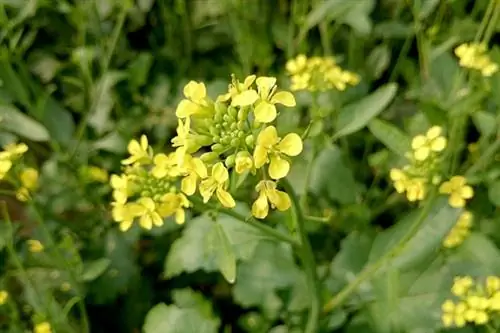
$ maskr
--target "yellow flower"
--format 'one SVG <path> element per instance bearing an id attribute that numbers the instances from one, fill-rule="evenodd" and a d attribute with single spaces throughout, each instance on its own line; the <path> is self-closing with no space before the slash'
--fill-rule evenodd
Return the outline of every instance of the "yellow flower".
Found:
<path id="1" fill-rule="evenodd" d="M 236 79 L 233 78 L 233 83 L 229 86 L 229 90 L 227 94 L 222 95 L 217 98 L 217 102 L 225 102 L 232 98 L 231 105 L 234 106 L 247 106 L 251 105 L 258 99 L 258 95 L 256 91 L 250 88 L 256 79 L 256 75 L 251 75 L 246 77 L 243 83 L 239 83 Z"/>
<path id="2" fill-rule="evenodd" d="M 205 116 L 210 114 L 210 103 L 207 97 L 207 93 L 205 85 L 201 82 L 191 81 L 184 86 L 183 92 L 186 99 L 183 99 L 178 105 L 176 111 L 176 116 L 179 118 L 184 118 L 192 116 Z"/>
<path id="3" fill-rule="evenodd" d="M 236 154 L 235 163 L 235 171 L 239 174 L 240 174 L 244 172 L 253 168 L 253 161 L 251 156 L 249 152 L 245 151 L 241 151 Z"/>
<path id="4" fill-rule="evenodd" d="M 290 198 L 286 192 L 280 191 L 275 188 L 277 187 L 276 182 L 265 180 L 259 182 L 256 187 L 256 191 L 258 191 L 259 195 L 255 202 L 253 203 L 252 208 L 252 215 L 257 218 L 262 219 L 268 215 L 269 207 L 268 201 L 270 203 L 272 208 L 276 208 L 281 211 L 284 211 L 290 208 L 291 204 Z"/>
<path id="5" fill-rule="evenodd" d="M 451 290 L 454 295 L 460 297 L 465 296 L 473 285 L 474 283 L 473 279 L 469 276 L 464 276 L 466 277 L 457 277 L 454 279 L 454 283 Z"/>
<path id="6" fill-rule="evenodd" d="M 116 175 L 112 175 L 110 179 L 110 184 L 114 191 L 113 192 L 113 197 L 116 202 L 123 204 L 127 201 L 128 195 L 128 185 L 129 183 L 127 175 L 124 174 L 120 176 Z"/>
<path id="7" fill-rule="evenodd" d="M 0 152 L 0 160 L 11 160 L 19 157 L 25 153 L 28 149 L 28 147 L 26 144 L 22 143 L 16 144 L 12 143 L 5 146 L 4 147 L 4 151 Z"/>
<path id="8" fill-rule="evenodd" d="M 427 131 L 426 135 L 419 135 L 413 138 L 412 143 L 412 148 L 414 151 L 414 156 L 416 160 L 421 161 L 427 159 L 431 152 L 439 152 L 445 149 L 447 142 L 445 137 L 441 136 L 442 128 L 438 126 L 433 126 Z"/>
<path id="9" fill-rule="evenodd" d="M 208 201 L 212 196 L 214 192 L 215 192 L 218 199 L 224 207 L 233 208 L 236 204 L 230 193 L 226 191 L 229 179 L 229 175 L 227 170 L 224 166 L 222 162 L 217 162 L 212 168 L 211 172 L 211 176 L 202 181 L 199 187 L 200 194 L 202 195 L 204 203 L 208 202 Z"/>
<path id="10" fill-rule="evenodd" d="M 161 215 L 166 217 L 171 215 L 175 213 L 175 220 L 177 224 L 183 224 L 185 221 L 185 208 L 190 207 L 190 203 L 186 196 L 181 193 L 176 194 L 172 193 L 167 193 L 162 199 L 163 202 L 159 205 L 158 210 Z"/>
<path id="11" fill-rule="evenodd" d="M 465 210 L 458 219 L 456 224 L 448 234 L 443 242 L 443 245 L 448 248 L 451 248 L 460 245 L 470 232 L 470 230 L 472 223 L 472 219 L 473 217 L 471 213 Z"/>
<path id="12" fill-rule="evenodd" d="M 443 313 L 441 318 L 444 326 L 447 327 L 455 326 L 458 327 L 462 327 L 466 326 L 465 313 L 467 310 L 467 306 L 464 302 L 460 302 L 456 304 L 450 300 L 446 300 L 442 305 L 441 309 Z"/>
<path id="13" fill-rule="evenodd" d="M 12 166 L 12 162 L 9 160 L 0 160 L 0 180 L 2 180 L 11 168 Z"/>
<path id="14" fill-rule="evenodd" d="M 51 325 L 47 322 L 43 322 L 35 325 L 34 329 L 34 333 L 52 333 Z"/>
<path id="15" fill-rule="evenodd" d="M 177 148 L 175 153 L 176 155 L 177 163 L 179 166 L 183 166 L 184 160 L 187 154 L 193 153 L 197 151 L 200 147 L 196 142 L 194 138 L 190 133 L 190 129 L 191 123 L 190 118 L 186 118 L 183 122 L 180 118 L 178 121 L 177 132 L 177 136 L 171 140 L 173 148 Z"/>
<path id="16" fill-rule="evenodd" d="M 498 71 L 498 65 L 492 61 L 487 53 L 486 54 L 487 49 L 485 44 L 475 43 L 468 43 L 470 44 L 465 43 L 460 45 L 455 49 L 455 53 L 459 59 L 459 65 L 463 67 L 468 68 L 474 69 L 480 71 L 483 76 L 488 77 L 492 75 Z"/>
<path id="17" fill-rule="evenodd" d="M 285 177 L 288 173 L 290 168 L 290 164 L 287 160 L 282 158 L 283 155 L 296 156 L 300 154 L 303 148 L 302 141 L 299 135 L 293 133 L 287 134 L 282 140 L 278 136 L 275 126 L 269 126 L 260 132 L 257 138 L 257 144 L 254 151 L 254 164 L 257 169 L 260 168 L 270 160 L 269 173 L 270 177 L 274 179 L 279 179 Z"/>
<path id="18" fill-rule="evenodd" d="M 143 210 L 138 204 L 134 203 L 127 203 L 125 204 L 123 203 L 116 202 L 112 204 L 113 208 L 112 211 L 113 220 L 119 223 L 120 230 L 124 232 L 130 229 L 133 223 L 135 217 L 137 217 L 141 214 Z"/>
<path id="19" fill-rule="evenodd" d="M 0 305 L 2 305 L 6 303 L 8 299 L 9 295 L 7 291 L 3 290 L 0 290 Z"/>
<path id="20" fill-rule="evenodd" d="M 443 194 L 449 194 L 449 205 L 455 208 L 460 208 L 465 206 L 465 200 L 473 197 L 474 192 L 471 186 L 466 185 L 466 181 L 465 177 L 461 176 L 453 176 L 450 180 L 442 183 L 438 191 Z"/>
<path id="21" fill-rule="evenodd" d="M 128 146 L 128 152 L 132 155 L 128 158 L 122 161 L 122 165 L 123 164 L 127 165 L 135 163 L 141 163 L 145 161 L 149 161 L 151 157 L 150 155 L 149 148 L 148 140 L 146 136 L 142 135 L 140 139 L 140 143 L 136 140 L 131 140 Z"/>
<path id="22" fill-rule="evenodd" d="M 426 183 L 424 179 L 418 178 L 414 178 L 409 181 L 409 182 L 406 189 L 408 201 L 412 202 L 424 199 L 426 194 Z"/>
<path id="23" fill-rule="evenodd" d="M 34 253 L 38 253 L 43 251 L 44 250 L 44 246 L 43 245 L 40 241 L 32 239 L 28 240 L 27 239 L 28 248 L 30 252 Z"/>
<path id="24" fill-rule="evenodd" d="M 496 276 L 488 276 L 486 279 L 486 288 L 489 295 L 493 295 L 499 291 L 500 289 L 500 278 Z"/>
<path id="25" fill-rule="evenodd" d="M 104 183 L 108 182 L 109 177 L 108 172 L 104 169 L 100 168 L 96 166 L 89 166 L 85 169 L 87 169 L 87 173 L 90 179 L 93 181 Z"/>
<path id="26" fill-rule="evenodd" d="M 404 193 L 406 190 L 409 179 L 407 175 L 402 170 L 395 168 L 394 168 L 390 170 L 390 177 L 397 192 L 400 193 Z"/>
<path id="27" fill-rule="evenodd" d="M 170 177 L 176 177 L 180 174 L 180 170 L 177 166 L 177 163 L 175 153 L 167 155 L 162 153 L 159 153 L 154 156 L 153 160 L 154 166 L 151 170 L 152 175 L 156 178 L 163 178 L 167 176 Z"/>
<path id="28" fill-rule="evenodd" d="M 294 59 L 291 59 L 287 61 L 286 66 L 286 70 L 292 75 L 296 74 L 302 71 L 306 68 L 307 64 L 307 58 L 305 55 L 301 54 Z"/>
<path id="29" fill-rule="evenodd" d="M 137 202 L 140 208 L 138 214 L 140 216 L 139 223 L 141 227 L 147 230 L 151 230 L 153 226 L 162 226 L 164 221 L 160 214 L 158 212 L 157 205 L 153 199 L 146 197 L 140 197 Z"/>
<path id="30" fill-rule="evenodd" d="M 287 107 L 292 107 L 296 105 L 295 97 L 290 92 L 284 91 L 276 92 L 276 78 L 272 77 L 258 77 L 256 80 L 258 90 L 259 100 L 254 110 L 255 120 L 261 123 L 268 123 L 273 121 L 277 115 L 277 110 L 275 104 L 281 104 Z"/>
<path id="31" fill-rule="evenodd" d="M 199 179 L 204 179 L 208 177 L 207 169 L 205 165 L 201 159 L 186 155 L 185 160 L 184 167 L 186 175 L 181 182 L 181 191 L 190 196 L 194 194 L 196 190 Z"/>

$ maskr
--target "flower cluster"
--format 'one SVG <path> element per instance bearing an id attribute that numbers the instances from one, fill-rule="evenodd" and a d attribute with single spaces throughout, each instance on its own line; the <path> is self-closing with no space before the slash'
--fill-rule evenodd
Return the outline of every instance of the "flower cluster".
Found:
<path id="1" fill-rule="evenodd" d="M 451 207 L 457 208 L 461 208 L 465 206 L 466 200 L 472 198 L 474 194 L 473 188 L 467 184 L 465 177 L 461 176 L 453 176 L 449 180 L 442 183 L 439 188 L 439 192 L 442 194 L 449 194 L 449 203 Z"/>
<path id="2" fill-rule="evenodd" d="M 10 144 L 5 146 L 3 151 L 0 151 L 0 180 L 4 179 L 5 177 L 12 167 L 14 162 L 24 155 L 24 153 L 28 150 L 28 146 L 22 142 L 18 144 Z"/>
<path id="3" fill-rule="evenodd" d="M 473 221 L 473 217 L 472 213 L 468 211 L 464 211 L 459 217 L 455 225 L 445 238 L 443 242 L 443 246 L 448 248 L 452 248 L 460 245 L 469 234 Z"/>
<path id="4" fill-rule="evenodd" d="M 466 68 L 474 69 L 480 71 L 483 76 L 488 77 L 492 75 L 498 71 L 498 65 L 491 60 L 488 54 L 486 54 L 487 48 L 485 44 L 475 43 L 464 43 L 455 48 L 455 53 L 459 60 L 459 65 Z"/>
<path id="5" fill-rule="evenodd" d="M 351 72 L 344 70 L 338 65 L 333 57 L 312 57 L 308 58 L 302 54 L 293 59 L 289 60 L 286 65 L 286 69 L 291 78 L 291 90 L 325 91 L 331 89 L 335 89 L 342 91 L 346 89 L 348 85 L 355 85 L 359 83 L 359 76 Z"/>
<path id="6" fill-rule="evenodd" d="M 451 291 L 455 298 L 446 300 L 442 305 L 442 321 L 445 327 L 463 327 L 468 323 L 472 323 L 478 325 L 486 324 L 492 316 L 500 313 L 500 278 L 496 276 L 488 276 L 484 282 L 480 281 L 475 281 L 469 276 L 463 277 L 456 277 L 453 285 Z"/>
<path id="7" fill-rule="evenodd" d="M 428 183 L 440 180 L 436 176 L 436 172 L 439 166 L 441 152 L 446 148 L 447 142 L 446 138 L 442 136 L 442 128 L 438 126 L 434 126 L 429 129 L 425 135 L 418 135 L 413 138 L 411 144 L 413 150 L 406 155 L 410 163 L 403 167 L 402 169 L 394 168 L 390 170 L 390 177 L 397 192 L 400 193 L 406 193 L 407 199 L 411 202 L 423 200 L 428 192 Z"/>
<path id="8" fill-rule="evenodd" d="M 121 231 L 129 229 L 137 217 L 141 226 L 146 229 L 163 224 L 163 219 L 175 214 L 177 223 L 183 223 L 185 218 L 184 209 L 190 207 L 189 197 L 199 192 L 205 204 L 214 196 L 223 207 L 232 208 L 237 204 L 229 191 L 230 181 L 230 171 L 234 170 L 237 175 L 258 175 L 260 179 L 255 188 L 258 194 L 252 208 L 253 215 L 258 218 L 266 217 L 270 207 L 283 211 L 290 207 L 290 199 L 286 193 L 277 189 L 277 182 L 288 175 L 290 168 L 290 157 L 299 155 L 303 148 L 302 140 L 298 134 L 290 133 L 281 137 L 273 123 L 278 115 L 277 105 L 295 106 L 295 97 L 288 91 L 278 91 L 275 78 L 250 75 L 242 83 L 233 77 L 227 92 L 214 99 L 209 98 L 204 83 L 191 81 L 183 88 L 184 98 L 177 106 L 176 113 L 178 124 L 172 146 L 176 150 L 168 154 L 154 154 L 146 136 L 141 137 L 140 142 L 132 140 L 127 148 L 131 156 L 122 161 L 124 172 L 120 175 L 112 175 L 110 180 L 113 191 L 113 219 L 120 224 Z"/>

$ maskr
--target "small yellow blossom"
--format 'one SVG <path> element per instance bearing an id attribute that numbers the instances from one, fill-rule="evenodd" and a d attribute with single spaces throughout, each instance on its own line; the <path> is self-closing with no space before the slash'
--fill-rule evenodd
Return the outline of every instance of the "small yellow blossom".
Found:
<path id="1" fill-rule="evenodd" d="M 211 110 L 211 103 L 207 97 L 207 93 L 205 85 L 201 82 L 191 81 L 184 86 L 183 92 L 186 99 L 183 99 L 178 105 L 176 111 L 176 116 L 183 119 L 192 116 L 204 116 L 210 114 Z"/>
<path id="2" fill-rule="evenodd" d="M 245 151 L 241 151 L 237 153 L 235 160 L 235 171 L 239 174 L 252 169 L 253 167 L 253 162 L 252 157 L 249 152 Z"/>
<path id="3" fill-rule="evenodd" d="M 277 190 L 276 182 L 265 180 L 259 182 L 256 187 L 256 191 L 259 193 L 258 197 L 252 206 L 252 215 L 257 218 L 261 219 L 265 218 L 268 214 L 269 208 L 269 203 L 271 204 L 271 208 L 276 208 L 281 211 L 284 211 L 290 208 L 291 204 L 290 198 L 287 193 Z"/>
<path id="4" fill-rule="evenodd" d="M 390 170 L 390 177 L 397 192 L 402 193 L 406 192 L 406 194 L 408 201 L 412 202 L 424 199 L 427 192 L 426 180 L 422 178 L 414 177 L 410 178 L 403 170 L 395 168 Z"/>
<path id="5" fill-rule="evenodd" d="M 494 63 L 486 52 L 487 49 L 485 44 L 475 43 L 464 43 L 455 48 L 455 53 L 459 59 L 459 65 L 466 68 L 474 69 L 480 71 L 483 76 L 488 77 L 492 75 L 498 71 L 498 64 Z"/>
<path id="6" fill-rule="evenodd" d="M 197 158 L 187 155 L 184 160 L 184 164 L 185 176 L 181 182 L 181 191 L 190 196 L 194 194 L 196 190 L 197 186 L 199 180 L 207 178 L 208 176 L 207 168 L 201 159 Z"/>
<path id="7" fill-rule="evenodd" d="M 137 200 L 138 208 L 136 208 L 138 211 L 136 216 L 140 216 L 139 223 L 141 227 L 147 230 L 151 230 L 153 226 L 163 226 L 163 219 L 158 211 L 158 207 L 154 200 L 150 198 L 146 197 L 142 197 Z"/>
<path id="8" fill-rule="evenodd" d="M 215 192 L 218 199 L 224 207 L 233 208 L 236 204 L 233 198 L 230 193 L 226 191 L 227 185 L 228 187 L 229 177 L 228 170 L 224 166 L 222 162 L 219 162 L 213 166 L 211 172 L 211 176 L 205 179 L 200 183 L 199 190 L 205 204 L 211 198 L 214 192 Z"/>
<path id="9" fill-rule="evenodd" d="M 229 86 L 228 93 L 222 95 L 217 98 L 217 102 L 225 102 L 232 98 L 232 106 L 240 105 L 240 106 L 253 104 L 257 100 L 258 96 L 256 92 L 250 89 L 256 78 L 256 75 L 250 75 L 245 78 L 243 83 L 238 82 L 233 76 L 233 82 Z M 247 101 L 249 100 L 254 100 L 249 103 Z"/>
<path id="10" fill-rule="evenodd" d="M 449 194 L 449 205 L 455 208 L 459 208 L 464 207 L 466 202 L 465 200 L 473 197 L 474 192 L 471 186 L 468 186 L 465 177 L 461 176 L 454 176 L 448 181 L 446 181 L 441 184 L 439 191 L 442 194 Z"/>
<path id="11" fill-rule="evenodd" d="M 0 290 L 0 305 L 2 305 L 6 303 L 8 299 L 9 295 L 7 291 L 5 290 Z"/>
<path id="12" fill-rule="evenodd" d="M 12 161 L 8 160 L 0 160 L 0 180 L 2 180 L 6 175 L 11 168 L 12 166 Z"/>
<path id="13" fill-rule="evenodd" d="M 470 231 L 472 224 L 473 215 L 468 211 L 464 211 L 460 216 L 457 221 L 455 225 L 448 234 L 443 242 L 443 245 L 448 248 L 456 247 L 461 244 L 468 235 Z"/>
<path id="14" fill-rule="evenodd" d="M 270 161 L 269 170 L 269 176 L 274 179 L 280 179 L 286 177 L 290 168 L 290 164 L 287 160 L 283 158 L 283 155 L 296 156 L 300 154 L 303 148 L 302 140 L 299 135 L 292 133 L 287 134 L 283 139 L 279 139 L 275 126 L 269 126 L 260 132 L 257 138 L 257 144 L 254 151 L 254 164 L 257 169 L 261 167 Z"/>
<path id="15" fill-rule="evenodd" d="M 151 171 L 152 175 L 157 178 L 163 178 L 167 176 L 170 177 L 176 177 L 180 174 L 180 170 L 176 162 L 176 154 L 174 153 L 168 155 L 161 153 L 154 155 L 153 162 L 154 166 Z"/>
<path id="16" fill-rule="evenodd" d="M 112 211 L 113 220 L 120 224 L 119 226 L 120 230 L 124 232 L 130 229 L 133 224 L 134 219 L 139 216 L 142 211 L 141 207 L 135 203 L 124 203 L 116 202 L 111 205 L 113 206 Z"/>
<path id="17" fill-rule="evenodd" d="M 396 168 L 392 168 L 390 171 L 390 177 L 397 192 L 400 193 L 404 193 L 406 190 L 409 180 L 408 176 L 401 170 Z"/>
<path id="18" fill-rule="evenodd" d="M 469 289 L 473 286 L 474 282 L 472 278 L 470 276 L 467 276 L 463 277 L 455 277 L 454 282 L 451 290 L 454 295 L 459 297 L 464 296 L 468 293 Z"/>
<path id="19" fill-rule="evenodd" d="M 442 135 L 441 137 L 442 128 L 438 126 L 433 126 L 427 131 L 426 135 L 419 135 L 413 138 L 412 143 L 412 148 L 414 151 L 414 156 L 416 160 L 421 161 L 426 160 L 432 152 L 441 152 L 446 147 L 447 141 Z"/>
<path id="20" fill-rule="evenodd" d="M 30 192 L 36 189 L 38 185 L 38 179 L 39 175 L 37 170 L 33 168 L 27 168 L 22 170 L 20 174 L 21 187 L 16 192 L 16 198 L 21 201 L 27 201 L 30 196 Z"/>
<path id="21" fill-rule="evenodd" d="M 34 328 L 34 333 L 52 333 L 51 325 L 47 322 L 42 322 L 37 324 L 36 324 Z"/>
<path id="22" fill-rule="evenodd" d="M 43 251 L 44 250 L 44 246 L 43 245 L 39 240 L 31 239 L 26 241 L 28 242 L 27 243 L 29 251 L 33 253 L 38 253 Z"/>
<path id="23" fill-rule="evenodd" d="M 496 276 L 488 276 L 486 279 L 486 289 L 489 295 L 493 295 L 499 291 L 500 291 L 500 278 Z"/>
<path id="24" fill-rule="evenodd" d="M 26 144 L 22 143 L 16 144 L 12 143 L 2 147 L 5 149 L 4 150 L 0 152 L 0 160 L 12 160 L 17 158 L 21 156 L 26 152 L 28 151 L 28 147 Z"/>
<path id="25" fill-rule="evenodd" d="M 112 175 L 110 179 L 110 184 L 114 191 L 113 192 L 113 197 L 116 202 L 123 204 L 127 201 L 128 195 L 129 181 L 127 175 L 124 174 L 120 176 L 116 175 Z"/>
<path id="26" fill-rule="evenodd" d="M 159 204 L 158 210 L 162 216 L 169 216 L 175 213 L 175 222 L 178 224 L 183 224 L 185 221 L 185 208 L 191 207 L 191 204 L 187 198 L 181 193 L 176 194 L 172 193 L 167 193 L 163 198 L 163 203 Z"/>
<path id="27" fill-rule="evenodd" d="M 141 163 L 145 161 L 149 161 L 151 157 L 150 155 L 149 148 L 148 140 L 146 136 L 142 135 L 139 142 L 136 140 L 131 140 L 128 146 L 128 152 L 132 155 L 128 158 L 122 161 L 122 165 L 123 164 L 127 165 L 135 163 Z"/>

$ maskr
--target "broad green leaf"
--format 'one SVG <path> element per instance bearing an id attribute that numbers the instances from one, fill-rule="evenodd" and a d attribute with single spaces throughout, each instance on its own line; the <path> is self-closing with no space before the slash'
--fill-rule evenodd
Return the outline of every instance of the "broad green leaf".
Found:
<path id="1" fill-rule="evenodd" d="M 214 317 L 214 314 L 211 301 L 207 299 L 199 292 L 193 291 L 192 289 L 187 288 L 183 289 L 177 289 L 172 291 L 172 298 L 174 302 L 179 308 L 186 309 L 194 309 L 198 311 L 202 316 L 209 319 Z"/>
<path id="2" fill-rule="evenodd" d="M 91 147 L 94 149 L 103 150 L 118 154 L 121 154 L 127 151 L 127 143 L 123 137 L 118 133 L 118 132 L 114 131 L 107 134 L 98 140 L 94 142 Z"/>
<path id="3" fill-rule="evenodd" d="M 245 307 L 258 306 L 262 306 L 270 296 L 274 294 L 276 290 L 291 287 L 296 281 L 299 271 L 295 264 L 290 247 L 278 243 L 265 241 L 260 243 L 256 250 L 252 259 L 240 263 L 238 269 L 236 282 L 232 291 L 235 301 Z"/>
<path id="4" fill-rule="evenodd" d="M 83 271 L 81 277 L 82 281 L 86 281 L 87 282 L 95 280 L 97 278 L 104 273 L 111 263 L 111 260 L 107 258 L 101 258 L 84 264 Z"/>
<path id="5" fill-rule="evenodd" d="M 143 86 L 147 82 L 149 71 L 153 62 L 153 57 L 151 53 L 141 52 L 130 64 L 128 68 L 128 83 L 132 89 L 137 89 Z"/>
<path id="6" fill-rule="evenodd" d="M 196 309 L 182 309 L 174 305 L 168 305 L 161 303 L 152 308 L 147 314 L 143 328 L 143 333 L 217 333 L 219 324 L 217 320 L 212 320 L 204 318 Z"/>
<path id="7" fill-rule="evenodd" d="M 30 93 L 26 86 L 20 77 L 12 67 L 12 59 L 9 59 L 9 55 L 7 49 L 2 49 L 0 52 L 0 83 L 2 87 L 7 90 L 10 96 L 25 107 L 29 108 L 31 104 L 30 97 Z"/>
<path id="8" fill-rule="evenodd" d="M 480 132 L 483 137 L 488 137 L 496 132 L 497 128 L 497 123 L 495 115 L 491 113 L 484 111 L 479 110 L 472 114 L 472 119 L 475 125 Z"/>
<path id="9" fill-rule="evenodd" d="M 353 133 L 365 127 L 370 121 L 384 110 L 388 106 L 395 96 L 397 91 L 397 85 L 394 83 L 390 83 L 383 86 L 359 101 L 350 104 L 341 109 L 338 117 L 337 130 L 333 137 L 334 140 Z"/>
<path id="10" fill-rule="evenodd" d="M 410 138 L 402 131 L 394 125 L 386 121 L 375 118 L 369 123 L 368 127 L 371 133 L 389 149 L 396 154 L 403 157 L 406 153 L 410 150 L 411 146 Z"/>
<path id="11" fill-rule="evenodd" d="M 462 210 L 450 207 L 446 198 L 440 197 L 433 205 L 425 218 L 413 235 L 405 244 L 398 248 L 397 254 L 386 264 L 392 268 L 398 268 L 402 270 L 408 269 L 425 260 L 437 252 L 441 247 L 442 241 L 455 224 Z M 379 234 L 375 240 L 370 255 L 370 261 L 374 261 L 395 248 L 399 244 L 400 240 L 404 237 L 411 231 L 414 224 L 420 217 L 422 208 L 412 212 L 389 229 Z"/>
<path id="12" fill-rule="evenodd" d="M 42 93 L 37 101 L 37 118 L 47 129 L 50 134 L 51 138 L 65 145 L 69 144 L 73 136 L 75 128 L 75 124 L 70 112 L 66 109 L 51 96 Z"/>
<path id="13" fill-rule="evenodd" d="M 207 244 L 209 253 L 214 253 L 215 257 L 215 261 L 218 268 L 226 280 L 230 283 L 234 283 L 236 276 L 236 257 L 232 246 L 228 238 L 224 229 L 219 223 L 215 222 L 213 227 L 211 231 L 207 236 Z"/>
<path id="14" fill-rule="evenodd" d="M 436 9 L 440 2 L 440 0 L 425 0 L 421 1 L 415 1 L 413 6 L 417 7 L 418 6 L 420 8 L 416 8 L 420 20 L 423 20 L 427 18 L 430 14 L 435 13 Z"/>
<path id="15" fill-rule="evenodd" d="M 500 207 L 500 180 L 497 180 L 489 185 L 488 194 L 490 200 L 495 206 Z"/>
<path id="16" fill-rule="evenodd" d="M 378 80 L 381 76 L 387 69 L 390 63 L 391 58 L 391 54 L 389 49 L 386 44 L 381 44 L 383 45 L 378 46 L 372 50 L 366 61 L 366 67 L 367 71 L 371 74 L 371 77 Z"/>
<path id="17" fill-rule="evenodd" d="M 333 145 L 322 150 L 316 158 L 314 162 L 309 184 L 309 190 L 316 195 L 320 196 L 325 193 L 329 199 L 337 201 L 343 204 L 348 204 L 355 203 L 359 193 L 358 186 L 356 182 L 351 168 L 347 166 L 343 158 L 341 150 L 337 146 Z"/>
<path id="18" fill-rule="evenodd" d="M 340 250 L 333 260 L 330 266 L 330 275 L 336 278 L 340 279 L 344 282 L 348 282 L 352 277 L 357 275 L 363 268 L 368 260 L 373 241 L 373 236 L 366 233 L 360 233 L 355 231 L 350 233 L 347 237 L 342 240 Z"/>
<path id="19" fill-rule="evenodd" d="M 471 233 L 460 246 L 456 248 L 449 260 L 452 263 L 454 275 L 470 275 L 475 276 L 498 275 L 500 274 L 500 251 L 496 245 L 487 237 L 479 233 Z"/>
<path id="20" fill-rule="evenodd" d="M 46 128 L 35 120 L 24 114 L 19 110 L 13 106 L 5 105 L 0 105 L 0 128 L 34 141 L 47 141 L 51 138 Z"/>

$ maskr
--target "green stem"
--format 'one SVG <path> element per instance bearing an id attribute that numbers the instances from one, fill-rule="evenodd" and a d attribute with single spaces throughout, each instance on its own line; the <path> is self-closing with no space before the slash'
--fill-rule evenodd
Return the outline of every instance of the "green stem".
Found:
<path id="1" fill-rule="evenodd" d="M 300 243 L 292 237 L 281 232 L 258 221 L 254 220 L 251 216 L 247 217 L 231 209 L 224 208 L 202 203 L 198 198 L 192 197 L 191 196 L 190 200 L 200 206 L 204 206 L 218 211 L 224 214 L 232 217 L 239 221 L 243 222 L 261 231 L 269 236 L 273 239 L 279 240 L 290 244 L 295 247 L 299 247 Z"/>
<path id="2" fill-rule="evenodd" d="M 474 164 L 465 172 L 465 176 L 468 177 L 472 176 L 486 166 L 487 166 L 490 161 L 495 155 L 500 148 L 500 138 L 497 138 L 486 150 Z"/>
<path id="3" fill-rule="evenodd" d="M 323 308 L 323 312 L 326 313 L 331 311 L 341 304 L 364 282 L 373 277 L 378 270 L 403 251 L 408 241 L 410 241 L 416 233 L 431 211 L 432 205 L 436 196 L 436 191 L 434 190 L 431 194 L 427 203 L 422 210 L 418 217 L 407 232 L 392 249 L 372 264 L 367 266 L 357 277 L 356 279 L 351 282 L 329 301 Z"/>
<path id="4" fill-rule="evenodd" d="M 297 227 L 301 242 L 301 246 L 297 249 L 302 260 L 306 274 L 308 286 L 311 293 L 312 301 L 310 310 L 304 333 L 317 333 L 321 306 L 321 291 L 316 269 L 316 264 L 314 256 L 304 224 L 304 219 L 299 202 L 293 188 L 287 180 L 283 179 L 281 183 L 285 191 L 289 194 L 292 203 L 291 212 L 291 217 L 295 226 Z"/>
<path id="5" fill-rule="evenodd" d="M 496 27 L 499 14 L 500 14 L 500 4 L 497 0 L 493 0 L 492 3 L 495 3 L 494 10 L 490 20 L 485 30 L 484 37 L 483 35 L 482 41 L 483 43 L 488 44 Z"/>
<path id="6" fill-rule="evenodd" d="M 479 42 L 484 33 L 489 21 L 489 17 L 490 17 L 495 6 L 495 4 L 496 0 L 490 0 L 490 1 L 487 8 L 485 13 L 481 21 L 480 26 L 478 30 L 475 35 L 474 42 Z"/>

